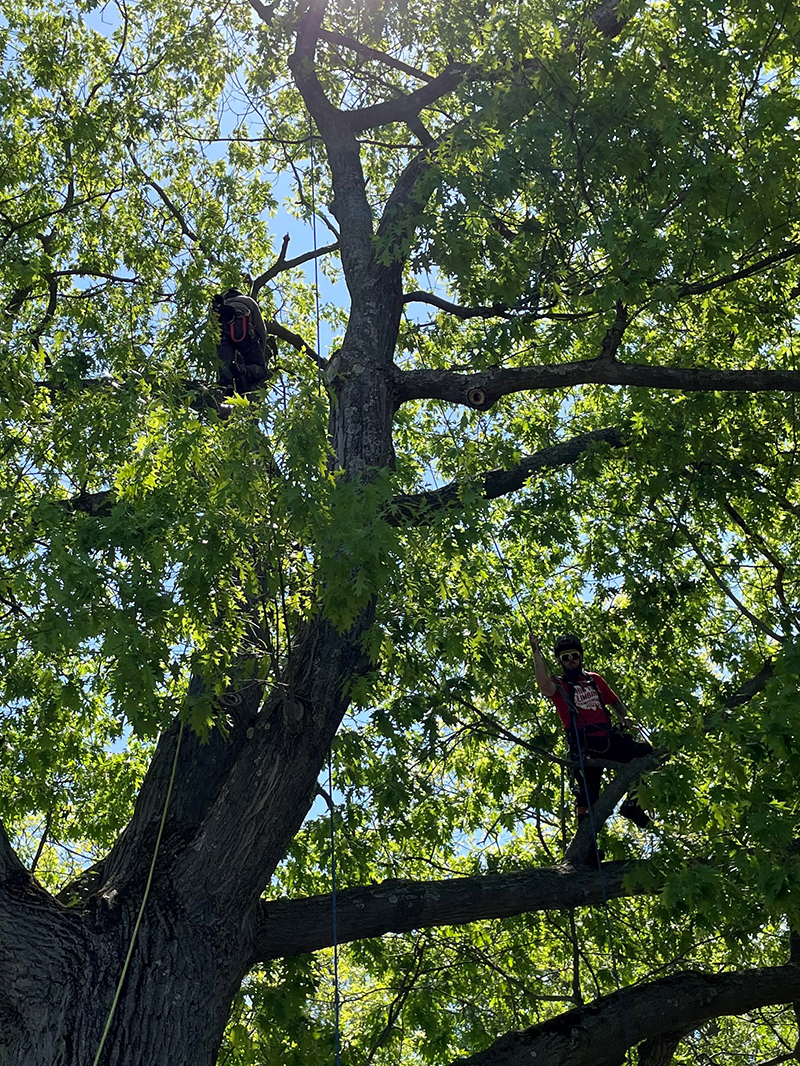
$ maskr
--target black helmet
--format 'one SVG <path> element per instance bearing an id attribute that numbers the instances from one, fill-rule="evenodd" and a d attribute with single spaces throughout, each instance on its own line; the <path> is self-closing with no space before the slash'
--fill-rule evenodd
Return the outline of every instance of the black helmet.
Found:
<path id="1" fill-rule="evenodd" d="M 578 637 L 572 634 L 566 634 L 561 636 L 555 641 L 554 648 L 554 655 L 558 659 L 561 653 L 569 649 L 574 649 L 578 651 L 582 658 L 584 653 L 582 642 Z"/>

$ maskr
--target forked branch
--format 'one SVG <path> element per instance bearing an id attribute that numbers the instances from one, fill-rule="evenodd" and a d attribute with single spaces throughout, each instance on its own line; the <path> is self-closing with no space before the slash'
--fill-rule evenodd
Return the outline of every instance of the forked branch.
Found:
<path id="1" fill-rule="evenodd" d="M 434 80 L 434 76 L 418 68 L 412 66 L 384 52 L 366 45 L 354 38 L 347 35 L 323 29 L 318 36 L 329 43 L 338 44 L 357 53 L 365 58 L 381 63 L 417 79 L 429 82 Z"/>
<path id="2" fill-rule="evenodd" d="M 281 251 L 274 264 L 261 274 L 252 282 L 250 294 L 253 298 L 257 298 L 258 294 L 265 285 L 280 273 L 287 271 L 328 254 L 339 250 L 339 242 L 337 241 L 315 249 L 310 250 L 290 259 L 285 255 L 288 249 L 289 235 L 287 234 L 283 240 Z"/>
<path id="3" fill-rule="evenodd" d="M 658 767 L 668 758 L 668 752 L 664 748 L 656 750 L 640 759 L 636 759 L 619 769 L 612 780 L 604 789 L 591 810 L 592 817 L 585 820 L 564 853 L 564 861 L 571 865 L 591 863 L 595 848 L 593 837 L 603 827 L 618 803 L 638 778 L 643 774 Z"/>

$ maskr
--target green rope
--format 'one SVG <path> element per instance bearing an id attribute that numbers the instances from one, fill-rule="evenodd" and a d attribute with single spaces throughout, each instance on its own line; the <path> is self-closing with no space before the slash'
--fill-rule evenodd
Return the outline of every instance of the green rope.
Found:
<path id="1" fill-rule="evenodd" d="M 138 932 L 149 895 L 166 819 L 168 807 L 173 788 L 184 729 L 184 722 L 181 720 L 169 782 L 145 889 L 131 937 L 130 942 L 112 1003 L 92 1066 L 97 1066 L 106 1041 L 119 1000 L 134 948 Z"/>

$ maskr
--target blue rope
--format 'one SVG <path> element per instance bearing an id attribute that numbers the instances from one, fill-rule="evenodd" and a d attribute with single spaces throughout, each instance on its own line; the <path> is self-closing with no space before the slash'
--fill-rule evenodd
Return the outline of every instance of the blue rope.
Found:
<path id="1" fill-rule="evenodd" d="M 620 982 L 610 918 L 610 913 L 605 876 L 599 854 L 597 830 L 593 807 L 588 792 L 588 783 L 586 778 L 584 754 L 577 722 L 577 713 L 568 689 L 565 685 L 562 690 L 566 698 L 570 712 L 571 721 L 576 742 L 583 785 L 584 795 L 586 800 L 596 860 L 600 877 L 600 882 L 607 928 L 607 935 L 611 957 L 613 974 L 617 992 L 622 988 Z"/>
<path id="2" fill-rule="evenodd" d="M 337 896 L 335 833 L 332 775 L 332 759 L 329 751 L 328 760 L 328 791 L 331 798 L 330 809 L 330 843 L 331 865 L 332 932 L 334 967 L 334 1010 L 335 1032 L 335 1066 L 340 1066 L 340 1052 L 341 1048 L 340 1029 L 340 1002 L 338 964 Z"/>
<path id="3" fill-rule="evenodd" d="M 318 247 L 316 209 L 316 202 L 314 138 L 312 117 L 309 113 L 310 176 L 311 186 L 312 227 L 313 249 L 316 254 Z M 321 358 L 320 323 L 320 297 L 318 257 L 315 253 L 313 260 L 315 303 L 316 347 L 317 353 Z"/>
<path id="4" fill-rule="evenodd" d="M 333 802 L 332 757 L 329 749 L 328 758 L 328 791 L 330 799 L 330 848 L 333 952 L 334 970 L 334 1013 L 335 1035 L 335 1066 L 340 1066 L 341 1037 L 340 1032 L 340 999 L 338 961 L 337 896 L 335 829 L 335 810 Z M 314 137 L 312 117 L 309 113 L 309 143 L 313 248 L 316 253 L 318 247 L 316 217 L 316 199 Z M 314 266 L 314 299 L 317 354 L 321 356 L 320 323 L 320 295 L 318 258 L 315 254 L 313 262 Z M 318 381 L 321 390 L 321 376 Z"/>

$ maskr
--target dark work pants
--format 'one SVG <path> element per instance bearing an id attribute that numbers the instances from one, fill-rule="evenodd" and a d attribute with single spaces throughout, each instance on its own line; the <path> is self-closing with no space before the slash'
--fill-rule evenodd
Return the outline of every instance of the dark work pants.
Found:
<path id="1" fill-rule="evenodd" d="M 630 734 L 615 730 L 599 735 L 588 735 L 583 731 L 579 732 L 580 748 L 579 752 L 574 730 L 570 733 L 570 750 L 572 759 L 577 762 L 581 762 L 580 755 L 585 759 L 602 758 L 621 763 L 627 763 L 651 753 L 653 749 L 649 743 L 637 740 Z M 589 807 L 595 805 L 601 790 L 604 767 L 586 767 L 584 773 L 579 770 L 574 771 L 576 801 L 579 807 Z M 635 789 L 628 796 L 628 802 L 635 802 Z"/>
<path id="2" fill-rule="evenodd" d="M 217 349 L 218 359 L 218 383 L 225 387 L 232 387 L 241 393 L 255 388 L 263 382 L 267 375 L 264 355 L 255 336 L 249 334 L 241 344 L 234 344 L 224 332 Z"/>

